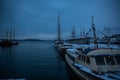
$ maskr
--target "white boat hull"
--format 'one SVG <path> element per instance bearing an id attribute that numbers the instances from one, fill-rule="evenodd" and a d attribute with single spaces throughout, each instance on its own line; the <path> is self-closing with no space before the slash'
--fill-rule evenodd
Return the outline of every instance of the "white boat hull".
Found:
<path id="1" fill-rule="evenodd" d="M 67 63 L 75 74 L 81 79 L 88 80 L 104 80 L 97 77 L 91 75 L 79 69 L 78 67 L 74 66 L 74 63 L 71 63 L 70 60 L 66 54 L 65 53 L 65 58 Z"/>

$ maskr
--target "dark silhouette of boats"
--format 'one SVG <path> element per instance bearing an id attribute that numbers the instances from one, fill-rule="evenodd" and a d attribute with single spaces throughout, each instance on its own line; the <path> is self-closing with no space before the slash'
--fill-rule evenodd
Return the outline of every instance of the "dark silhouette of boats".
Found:
<path id="1" fill-rule="evenodd" d="M 0 44 L 0 46 L 9 46 L 18 45 L 20 43 L 17 41 L 6 40 L 2 40 Z"/>
<path id="2" fill-rule="evenodd" d="M 9 28 L 11 29 L 7 29 L 6 34 L 6 38 L 5 39 L 1 39 L 0 46 L 5 47 L 13 46 L 14 45 L 18 45 L 19 43 L 15 38 L 15 29 Z"/>

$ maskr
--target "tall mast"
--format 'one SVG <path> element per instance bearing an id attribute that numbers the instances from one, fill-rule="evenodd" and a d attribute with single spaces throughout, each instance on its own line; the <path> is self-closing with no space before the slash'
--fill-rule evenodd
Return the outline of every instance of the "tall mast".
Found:
<path id="1" fill-rule="evenodd" d="M 81 28 L 81 32 L 80 32 L 81 34 L 81 38 L 83 38 L 82 26 Z"/>
<path id="2" fill-rule="evenodd" d="M 72 30 L 71 34 L 72 32 L 72 39 L 75 39 L 75 27 L 73 27 Z"/>
<path id="3" fill-rule="evenodd" d="M 15 27 L 13 30 L 13 39 L 15 39 Z"/>
<path id="4" fill-rule="evenodd" d="M 10 29 L 9 36 L 10 40 L 12 40 L 12 27 L 10 25 Z"/>
<path id="5" fill-rule="evenodd" d="M 96 30 L 94 25 L 93 16 L 92 17 L 92 26 L 91 26 L 93 31 L 94 41 L 94 47 L 97 48 L 98 48 L 98 44 L 96 36 Z"/>
<path id="6" fill-rule="evenodd" d="M 8 39 L 9 35 L 9 31 L 7 27 L 6 36 L 7 41 L 9 38 Z"/>
<path id="7" fill-rule="evenodd" d="M 85 38 L 84 26 L 83 29 L 83 38 Z"/>
<path id="8" fill-rule="evenodd" d="M 60 14 L 59 12 L 57 18 L 58 24 L 58 28 L 57 32 L 58 30 L 58 34 L 57 37 L 58 35 L 58 40 L 61 40 L 61 36 L 60 29 Z"/>

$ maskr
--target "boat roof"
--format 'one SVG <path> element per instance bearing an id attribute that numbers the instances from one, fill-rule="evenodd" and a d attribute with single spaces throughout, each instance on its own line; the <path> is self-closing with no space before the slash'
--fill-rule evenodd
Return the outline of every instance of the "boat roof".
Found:
<path id="1" fill-rule="evenodd" d="M 94 44 L 88 44 L 90 45 L 85 44 L 81 45 L 83 44 L 78 45 L 74 44 L 73 45 L 74 48 L 79 48 L 86 49 L 87 48 L 94 49 Z M 120 50 L 120 47 L 117 45 L 115 45 L 111 44 L 110 46 L 109 44 L 109 48 Z M 101 48 L 108 48 L 108 46 L 107 44 L 98 44 L 98 47 Z"/>
<path id="2" fill-rule="evenodd" d="M 86 55 L 93 56 L 113 56 L 120 55 L 120 50 L 116 50 L 108 49 L 98 49 L 100 50 L 95 50 L 88 52 L 88 54 Z"/>
<path id="3" fill-rule="evenodd" d="M 75 55 L 79 53 L 78 50 L 74 49 L 68 49 L 66 50 L 67 54 L 70 54 Z"/>
<path id="4" fill-rule="evenodd" d="M 61 41 L 55 41 L 55 44 L 63 44 L 65 42 Z"/>

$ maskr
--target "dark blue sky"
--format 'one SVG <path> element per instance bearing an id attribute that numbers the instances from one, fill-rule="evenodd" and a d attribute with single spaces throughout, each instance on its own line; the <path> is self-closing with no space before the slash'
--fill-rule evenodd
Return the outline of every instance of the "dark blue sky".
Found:
<path id="1" fill-rule="evenodd" d="M 96 29 L 101 31 L 102 33 L 104 29 L 104 27 L 110 27 L 112 33 L 119 33 L 120 29 L 120 0 L 0 0 L 0 34 L 2 37 L 5 33 L 6 28 L 8 28 L 11 26 L 13 26 L 16 30 L 16 34 L 17 38 L 30 38 L 49 39 L 54 39 L 56 38 L 57 28 L 57 18 L 58 12 L 60 12 L 61 24 L 62 37 L 65 38 L 70 38 L 71 34 L 71 30 L 74 25 L 76 29 L 76 36 L 79 37 L 80 35 L 81 27 L 84 27 L 84 31 L 88 31 L 91 26 L 91 17 L 93 14 Z"/>

